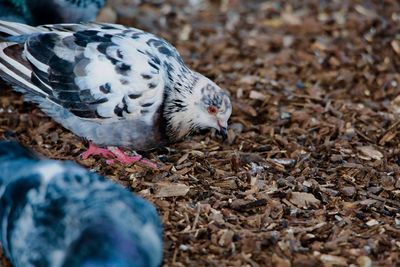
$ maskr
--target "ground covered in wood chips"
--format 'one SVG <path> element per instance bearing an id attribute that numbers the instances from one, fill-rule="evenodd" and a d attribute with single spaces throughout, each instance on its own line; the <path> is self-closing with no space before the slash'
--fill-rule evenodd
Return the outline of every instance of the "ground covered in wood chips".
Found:
<path id="1" fill-rule="evenodd" d="M 2 139 L 14 138 L 50 158 L 73 160 L 123 184 L 157 205 L 165 227 L 165 266 L 372 266 L 394 266 L 400 264 L 400 167 L 400 116 L 400 4 L 397 0 L 375 1 L 244 1 L 234 0 L 152 1 L 136 4 L 131 1 L 113 0 L 113 10 L 106 9 L 103 20 L 112 20 L 117 14 L 119 22 L 159 34 L 176 46 L 190 67 L 205 74 L 231 93 L 234 109 L 230 122 L 229 139 L 223 143 L 210 133 L 201 133 L 181 143 L 146 154 L 148 158 L 161 165 L 160 171 L 153 171 L 143 166 L 109 166 L 99 158 L 84 160 L 79 159 L 87 144 L 51 120 L 33 105 L 23 103 L 20 95 L 3 85 L 0 94 L 0 134 Z"/>

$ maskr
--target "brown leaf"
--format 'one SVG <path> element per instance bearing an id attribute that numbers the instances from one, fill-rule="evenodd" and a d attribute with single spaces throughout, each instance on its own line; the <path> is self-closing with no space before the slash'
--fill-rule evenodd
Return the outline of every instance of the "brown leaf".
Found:
<path id="1" fill-rule="evenodd" d="M 257 115 L 257 111 L 250 105 L 244 102 L 237 101 L 232 103 L 234 104 L 233 105 L 237 107 L 240 110 L 246 114 L 252 116 L 252 117 L 256 117 Z"/>
<path id="2" fill-rule="evenodd" d="M 250 100 L 251 99 L 257 100 L 264 101 L 267 99 L 267 95 L 264 94 L 254 90 L 251 90 L 249 96 Z"/>
<path id="3" fill-rule="evenodd" d="M 273 266 L 278 267 L 290 267 L 292 266 L 289 260 L 288 259 L 279 257 L 275 252 L 272 256 L 272 262 Z"/>
<path id="4" fill-rule="evenodd" d="M 361 256 L 357 258 L 357 263 L 359 267 L 371 267 L 372 265 L 372 260 L 367 256 Z"/>
<path id="5" fill-rule="evenodd" d="M 236 210 L 241 211 L 247 210 L 266 205 L 267 201 L 266 199 L 261 199 L 253 201 L 244 200 L 240 199 L 237 199 L 231 203 L 231 208 Z"/>
<path id="6" fill-rule="evenodd" d="M 320 257 L 320 259 L 323 263 L 325 267 L 345 266 L 348 266 L 347 261 L 347 259 L 343 257 L 331 255 L 326 254 L 322 254 Z"/>
<path id="7" fill-rule="evenodd" d="M 239 81 L 240 83 L 245 84 L 253 85 L 254 84 L 260 79 L 258 76 L 252 75 L 245 75 L 247 76 L 243 76 Z"/>
<path id="8" fill-rule="evenodd" d="M 391 43 L 391 45 L 394 51 L 400 56 L 400 41 L 396 40 L 392 40 Z"/>
<path id="9" fill-rule="evenodd" d="M 379 151 L 373 147 L 371 146 L 359 146 L 361 147 L 357 147 L 357 150 L 361 152 L 363 155 L 367 157 L 367 159 L 371 159 L 380 160 L 383 158 L 383 154 Z"/>
<path id="10" fill-rule="evenodd" d="M 158 184 L 157 185 L 158 189 L 156 195 L 155 193 L 155 197 L 161 198 L 162 197 L 171 197 L 184 196 L 189 192 L 190 188 L 190 187 L 184 184 L 180 184 L 176 183 L 172 184 L 160 183 Z"/>
<path id="11" fill-rule="evenodd" d="M 225 247 L 229 247 L 231 244 L 233 239 L 234 233 L 232 230 L 224 229 L 225 230 L 221 230 L 221 236 L 218 242 L 219 245 Z"/>
<path id="12" fill-rule="evenodd" d="M 305 208 L 318 206 L 320 204 L 320 200 L 316 199 L 313 194 L 302 192 L 292 192 L 290 196 L 290 197 L 289 201 L 293 204 L 300 208 Z"/>

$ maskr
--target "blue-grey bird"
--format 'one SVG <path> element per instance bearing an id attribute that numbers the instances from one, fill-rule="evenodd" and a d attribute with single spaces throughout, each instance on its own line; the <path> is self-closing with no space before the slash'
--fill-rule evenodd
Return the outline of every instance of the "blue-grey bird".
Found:
<path id="1" fill-rule="evenodd" d="M 19 15 L 15 16 L 0 16 L 1 19 L 5 20 L 21 22 L 21 20 L 15 18 L 23 18 L 26 23 L 32 25 L 37 25 L 53 23 L 74 23 L 90 21 L 95 21 L 97 15 L 100 9 L 104 6 L 105 0 L 0 0 L 0 5 L 9 7 L 9 11 Z M 0 14 L 5 12 L 0 12 Z"/>
<path id="2" fill-rule="evenodd" d="M 228 94 L 208 78 L 186 66 L 176 49 L 166 41 L 152 34 L 136 29 L 114 24 L 77 24 L 49 25 L 34 27 L 16 23 L 0 22 L 0 34 L 11 36 L 0 42 L 0 76 L 25 95 L 26 100 L 37 103 L 42 110 L 70 131 L 102 147 L 112 147 L 108 151 L 91 145 L 84 157 L 97 153 L 106 157 L 113 153 L 123 163 L 134 162 L 138 158 L 125 156 L 118 147 L 142 151 L 158 147 L 181 139 L 195 130 L 203 128 L 215 128 L 225 136 L 232 109 Z"/>
<path id="3" fill-rule="evenodd" d="M 17 10 L 15 6 L 14 6 L 7 0 L 0 0 L 0 20 L 12 21 L 17 22 L 23 23 L 27 23 L 27 22 L 23 16 L 23 14 Z"/>
<path id="4" fill-rule="evenodd" d="M 157 212 L 153 205 L 141 198 L 134 195 L 123 187 L 112 182 L 103 177 L 88 171 L 74 163 L 40 159 L 15 142 L 1 141 L 0 146 L 0 238 L 2 248 L 14 267 L 153 267 L 160 266 L 162 259 L 162 227 Z"/>

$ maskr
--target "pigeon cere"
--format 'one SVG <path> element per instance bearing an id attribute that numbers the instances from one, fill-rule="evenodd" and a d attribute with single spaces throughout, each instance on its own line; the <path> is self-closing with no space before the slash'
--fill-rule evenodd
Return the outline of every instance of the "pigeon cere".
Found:
<path id="1" fill-rule="evenodd" d="M 400 0 L 327 1 L 315 0 L 260 1 L 218 0 L 0 0 L 0 267 L 182 267 L 186 266 L 251 267 L 341 267 L 400 266 Z"/>

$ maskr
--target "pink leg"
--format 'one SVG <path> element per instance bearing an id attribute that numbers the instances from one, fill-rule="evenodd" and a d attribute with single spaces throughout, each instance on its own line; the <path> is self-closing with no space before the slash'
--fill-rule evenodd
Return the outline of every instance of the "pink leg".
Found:
<path id="1" fill-rule="evenodd" d="M 98 147 L 92 143 L 90 141 L 89 146 L 89 148 L 84 152 L 81 155 L 82 159 L 84 159 L 84 160 L 90 157 L 90 156 L 99 155 L 105 158 L 109 158 L 114 157 L 114 154 L 110 151 L 107 149 Z"/>

